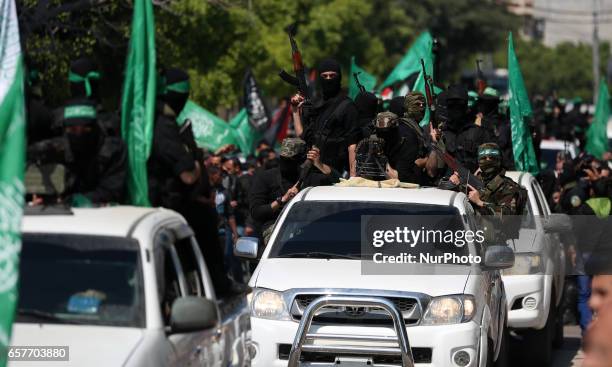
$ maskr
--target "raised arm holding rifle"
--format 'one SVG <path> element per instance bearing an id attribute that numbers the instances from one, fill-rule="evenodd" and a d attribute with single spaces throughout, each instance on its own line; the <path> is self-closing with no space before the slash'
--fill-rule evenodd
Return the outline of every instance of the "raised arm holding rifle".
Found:
<path id="1" fill-rule="evenodd" d="M 289 33 L 296 77 L 291 76 L 285 72 L 281 72 L 281 77 L 286 81 L 298 87 L 298 92 L 292 99 L 292 105 L 294 113 L 294 124 L 298 135 L 305 140 L 310 150 L 315 147 L 319 150 L 321 162 L 340 172 L 344 171 L 349 169 L 348 158 L 348 136 L 357 118 L 357 111 L 351 99 L 341 93 L 341 71 L 340 64 L 332 59 L 323 60 L 318 66 L 318 83 L 321 87 L 321 100 L 311 101 L 306 83 L 305 70 L 293 36 L 293 28 Z M 300 186 L 312 168 L 312 160 L 308 160 L 305 165 L 300 175 Z"/>

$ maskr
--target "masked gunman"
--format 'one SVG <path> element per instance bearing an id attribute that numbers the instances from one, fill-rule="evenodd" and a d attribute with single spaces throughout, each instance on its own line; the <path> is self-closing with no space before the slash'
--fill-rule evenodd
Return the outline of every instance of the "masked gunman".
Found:
<path id="1" fill-rule="evenodd" d="M 316 146 L 320 151 L 322 163 L 329 165 L 339 172 L 349 171 L 349 141 L 350 134 L 356 124 L 358 117 L 358 112 L 352 100 L 341 92 L 341 82 L 342 78 L 340 64 L 335 59 L 326 59 L 319 64 L 318 73 L 318 81 L 321 87 L 321 94 L 322 98 L 311 105 L 303 104 L 304 100 L 302 96 L 298 94 L 291 99 L 296 134 L 306 141 L 309 147 Z"/>
<path id="2" fill-rule="evenodd" d="M 66 193 L 74 204 L 86 204 L 121 203 L 124 199 L 127 170 L 127 151 L 121 138 L 108 136 L 98 123 L 95 105 L 87 100 L 77 100 L 68 103 L 63 110 L 63 128 L 69 151 L 65 162 L 67 170 L 66 185 Z"/>
<path id="3" fill-rule="evenodd" d="M 303 181 L 301 187 L 330 185 L 338 180 L 339 176 L 337 172 L 327 165 L 321 162 L 318 148 L 313 148 L 309 151 L 306 150 L 307 146 L 306 142 L 298 138 L 285 138 L 281 145 L 279 166 L 263 171 L 258 172 L 255 177 L 250 189 L 250 211 L 253 219 L 264 234 L 264 239 L 269 233 L 265 231 L 270 228 L 280 213 L 281 209 L 299 192 L 298 183 L 302 164 L 308 159 L 314 163 L 310 173 Z"/>

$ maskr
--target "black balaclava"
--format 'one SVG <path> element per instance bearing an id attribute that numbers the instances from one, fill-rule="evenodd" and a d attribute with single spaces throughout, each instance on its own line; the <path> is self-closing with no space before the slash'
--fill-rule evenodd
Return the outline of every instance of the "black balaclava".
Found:
<path id="1" fill-rule="evenodd" d="M 355 104 L 358 111 L 358 115 L 360 119 L 372 119 L 376 116 L 378 105 L 378 99 L 374 93 L 368 92 L 360 92 L 355 99 Z"/>
<path id="2" fill-rule="evenodd" d="M 96 100 L 98 99 L 98 81 L 100 78 L 100 73 L 96 64 L 92 59 L 85 57 L 76 60 L 71 63 L 69 72 L 69 76 L 71 96 L 74 98 L 90 98 Z"/>
<path id="3" fill-rule="evenodd" d="M 481 170 L 481 175 L 484 181 L 488 182 L 496 176 L 502 171 L 501 160 L 501 152 L 498 145 L 494 143 L 487 143 L 480 145 L 478 151 L 478 155 L 479 167 Z"/>
<path id="4" fill-rule="evenodd" d="M 478 112 L 481 112 L 485 116 L 491 115 L 497 113 L 499 106 L 499 98 L 497 97 L 484 95 L 479 97 L 478 104 Z"/>
<path id="5" fill-rule="evenodd" d="M 160 82 L 158 86 L 159 94 L 161 94 L 164 101 L 174 112 L 177 116 L 182 111 L 188 99 L 190 87 L 189 82 L 189 75 L 183 70 L 175 68 L 169 68 L 164 71 Z"/>
<path id="6" fill-rule="evenodd" d="M 399 97 L 394 97 L 390 102 L 388 107 L 388 111 L 393 113 L 399 117 L 400 117 L 404 116 L 405 110 L 404 104 L 405 102 L 405 97 L 401 96 L 397 96 Z"/>
<path id="7" fill-rule="evenodd" d="M 329 58 L 324 60 L 319 64 L 319 68 L 318 73 L 319 73 L 318 80 L 320 84 L 322 89 L 323 99 L 328 100 L 335 97 L 340 93 L 341 87 L 341 71 L 340 64 L 334 59 Z M 329 72 L 331 71 L 336 72 L 337 76 L 332 79 L 326 79 L 322 78 L 320 74 L 324 72 Z"/>
<path id="8" fill-rule="evenodd" d="M 67 131 L 64 133 L 67 139 L 74 156 L 77 161 L 82 159 L 90 157 L 97 152 L 101 132 L 97 122 L 96 107 L 93 102 L 86 100 L 74 100 L 64 105 L 63 118 L 63 127 L 74 126 L 90 126 L 92 131 L 79 134 L 71 133 Z"/>
<path id="9" fill-rule="evenodd" d="M 468 108 L 468 96 L 467 89 L 461 85 L 453 85 L 448 88 L 446 98 L 446 110 L 448 118 L 448 122 L 451 127 L 459 128 L 465 124 L 467 120 Z"/>

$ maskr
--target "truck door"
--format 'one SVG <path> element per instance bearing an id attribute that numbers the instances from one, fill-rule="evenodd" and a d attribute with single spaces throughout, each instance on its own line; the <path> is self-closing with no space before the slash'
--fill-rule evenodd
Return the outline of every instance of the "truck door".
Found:
<path id="1" fill-rule="evenodd" d="M 190 243 L 189 237 L 182 239 L 176 236 L 176 231 L 166 229 L 159 233 L 161 246 L 155 250 L 159 252 L 159 260 L 163 273 L 163 284 L 160 288 L 160 294 L 162 313 L 167 332 L 168 338 L 175 352 L 175 359 L 171 361 L 170 365 L 194 367 L 198 366 L 213 367 L 221 367 L 222 359 L 214 346 L 219 336 L 218 328 L 214 327 L 210 329 L 185 333 L 172 333 L 170 326 L 170 315 L 172 303 L 176 298 L 184 296 L 194 296 L 205 297 L 205 289 L 202 276 Z"/>

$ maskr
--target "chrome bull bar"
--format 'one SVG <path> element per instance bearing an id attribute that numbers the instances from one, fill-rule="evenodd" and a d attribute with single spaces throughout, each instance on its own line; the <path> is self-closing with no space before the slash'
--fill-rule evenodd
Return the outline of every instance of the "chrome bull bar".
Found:
<path id="1" fill-rule="evenodd" d="M 323 296 L 316 299 L 308 305 L 303 314 L 289 356 L 288 367 L 298 367 L 302 351 L 310 352 L 367 355 L 400 355 L 403 367 L 414 367 L 414 362 L 403 317 L 398 308 L 390 301 L 384 298 L 378 297 L 346 296 Z M 393 322 L 396 337 L 378 336 L 361 336 L 337 334 L 310 334 L 309 331 L 316 312 L 327 306 L 362 307 L 373 307 L 380 308 L 386 311 Z M 306 341 L 313 341 L 317 339 L 370 342 L 390 342 L 397 343 L 399 347 L 377 347 L 342 345 L 325 345 L 305 344 Z"/>

